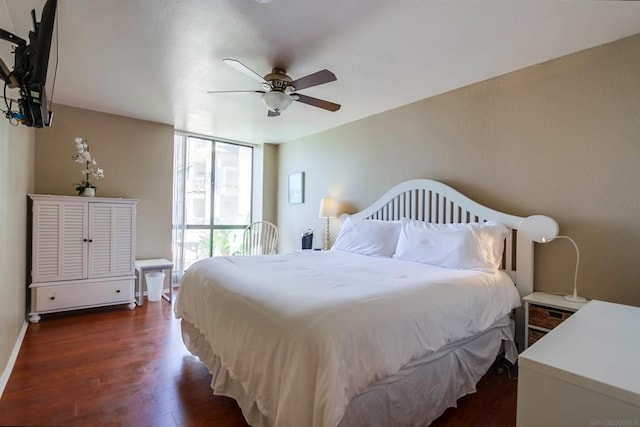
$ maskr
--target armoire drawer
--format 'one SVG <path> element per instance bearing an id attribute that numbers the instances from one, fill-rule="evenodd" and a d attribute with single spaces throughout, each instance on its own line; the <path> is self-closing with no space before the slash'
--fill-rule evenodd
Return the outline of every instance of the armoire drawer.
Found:
<path id="1" fill-rule="evenodd" d="M 100 282 L 54 286 L 44 286 L 32 288 L 32 302 L 35 306 L 32 311 L 43 312 L 64 309 L 85 307 L 112 304 L 120 302 L 128 302 L 133 301 L 133 279 L 123 279 Z"/>

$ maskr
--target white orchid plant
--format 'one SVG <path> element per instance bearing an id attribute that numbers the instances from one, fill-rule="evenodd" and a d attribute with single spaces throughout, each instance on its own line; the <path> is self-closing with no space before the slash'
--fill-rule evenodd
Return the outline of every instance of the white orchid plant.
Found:
<path id="1" fill-rule="evenodd" d="M 76 136 L 75 141 L 76 148 L 78 153 L 71 158 L 77 163 L 83 164 L 85 167 L 81 172 L 83 179 L 80 184 L 75 184 L 79 195 L 83 194 L 86 188 L 97 188 L 90 181 L 90 176 L 98 180 L 104 178 L 104 172 L 102 168 L 97 167 L 97 161 L 91 155 L 89 151 L 89 145 L 86 139 Z"/>

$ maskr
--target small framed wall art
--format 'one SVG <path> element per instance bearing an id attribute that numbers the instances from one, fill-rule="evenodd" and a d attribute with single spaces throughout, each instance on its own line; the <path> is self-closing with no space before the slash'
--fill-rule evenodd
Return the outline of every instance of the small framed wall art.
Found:
<path id="1" fill-rule="evenodd" d="M 288 175 L 288 204 L 300 204 L 304 203 L 304 172 L 296 172 Z"/>

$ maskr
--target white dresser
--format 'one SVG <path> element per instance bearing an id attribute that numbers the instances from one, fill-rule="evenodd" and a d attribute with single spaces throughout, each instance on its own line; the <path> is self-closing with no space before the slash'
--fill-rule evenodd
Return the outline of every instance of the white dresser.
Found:
<path id="1" fill-rule="evenodd" d="M 135 308 L 134 279 L 136 207 L 137 200 L 123 199 L 41 195 L 31 194 L 30 199 L 30 216 L 31 249 L 30 268 L 31 310 L 28 319 L 33 323 L 40 321 L 40 314 L 108 305 L 128 303 L 130 308 Z"/>
<path id="2" fill-rule="evenodd" d="M 517 408 L 517 427 L 542 426 L 640 426 L 640 308 L 598 301 L 591 301 L 543 337 L 519 356 L 519 370 Z"/>

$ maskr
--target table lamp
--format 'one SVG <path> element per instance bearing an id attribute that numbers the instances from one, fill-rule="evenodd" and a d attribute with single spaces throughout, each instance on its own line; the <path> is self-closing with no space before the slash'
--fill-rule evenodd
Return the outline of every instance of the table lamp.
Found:
<path id="1" fill-rule="evenodd" d="M 324 250 L 328 250 L 330 245 L 330 218 L 336 218 L 337 216 L 338 206 L 337 202 L 333 199 L 326 197 L 321 199 L 320 203 L 319 216 L 321 218 L 326 218 L 326 224 L 325 243 Z"/>
<path id="2" fill-rule="evenodd" d="M 567 236 L 559 235 L 551 238 L 543 237 L 541 240 L 542 243 L 546 243 L 552 241 L 556 239 L 565 239 L 570 241 L 573 245 L 576 251 L 576 264 L 574 278 L 573 295 L 565 295 L 564 298 L 565 300 L 576 303 L 584 303 L 587 301 L 586 298 L 577 295 L 577 279 L 579 263 L 579 250 L 577 245 L 574 240 Z"/>
<path id="3" fill-rule="evenodd" d="M 559 238 L 569 240 L 573 245 L 576 251 L 576 264 L 574 278 L 574 286 L 572 295 L 565 295 L 564 299 L 571 302 L 580 303 L 585 303 L 587 300 L 583 297 L 577 295 L 577 278 L 579 263 L 579 250 L 577 244 L 570 237 L 566 236 L 558 235 L 559 228 L 557 223 L 550 218 L 540 215 L 534 215 L 526 218 L 520 225 L 520 229 L 527 232 L 534 241 L 540 243 L 547 243 Z"/>

